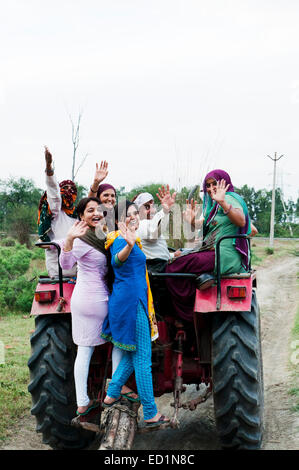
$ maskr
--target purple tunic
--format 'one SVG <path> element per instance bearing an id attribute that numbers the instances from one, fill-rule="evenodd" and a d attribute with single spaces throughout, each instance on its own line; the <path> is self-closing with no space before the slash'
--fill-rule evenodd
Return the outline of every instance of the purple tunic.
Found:
<path id="1" fill-rule="evenodd" d="M 107 342 L 100 337 L 102 330 L 102 324 L 108 312 L 108 302 L 109 292 L 104 278 L 107 271 L 107 263 L 105 255 L 80 239 L 76 238 L 73 245 L 73 249 L 67 253 L 61 250 L 60 259 L 60 264 L 63 269 L 70 269 L 76 262 L 78 267 L 77 280 L 71 299 L 72 325 L 72 333 L 74 343 L 81 346 L 95 346 Z"/>

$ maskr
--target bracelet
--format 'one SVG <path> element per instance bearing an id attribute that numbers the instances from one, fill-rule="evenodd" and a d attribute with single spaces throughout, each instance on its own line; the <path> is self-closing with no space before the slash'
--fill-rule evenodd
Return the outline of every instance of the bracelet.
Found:
<path id="1" fill-rule="evenodd" d="M 230 204 L 228 210 L 227 211 L 223 211 L 224 215 L 228 215 L 229 211 L 230 212 L 232 208 L 232 204 Z"/>
<path id="2" fill-rule="evenodd" d="M 118 254 L 116 254 L 114 258 L 115 263 L 117 267 L 119 267 L 123 265 L 124 263 L 125 262 L 120 261 L 118 257 Z"/>
<path id="3" fill-rule="evenodd" d="M 93 190 L 92 187 L 92 185 L 90 188 L 91 192 L 96 193 L 97 193 L 97 190 Z"/>

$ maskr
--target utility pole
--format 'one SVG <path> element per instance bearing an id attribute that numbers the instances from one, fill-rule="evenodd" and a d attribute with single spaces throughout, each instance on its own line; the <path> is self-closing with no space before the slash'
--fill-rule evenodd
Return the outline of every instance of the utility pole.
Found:
<path id="1" fill-rule="evenodd" d="M 285 155 L 281 155 L 281 156 L 277 158 L 277 153 L 275 152 L 275 156 L 273 159 L 271 156 L 267 155 L 274 163 L 273 179 L 272 194 L 271 214 L 270 229 L 270 241 L 269 245 L 272 249 L 274 245 L 274 232 L 275 212 L 275 201 L 276 171 L 276 162 Z"/>

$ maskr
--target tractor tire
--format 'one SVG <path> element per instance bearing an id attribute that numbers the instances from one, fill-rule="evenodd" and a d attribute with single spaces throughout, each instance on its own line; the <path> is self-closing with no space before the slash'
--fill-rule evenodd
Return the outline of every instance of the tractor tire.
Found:
<path id="1" fill-rule="evenodd" d="M 262 441 L 263 427 L 264 395 L 259 310 L 255 292 L 253 292 L 251 308 L 251 312 L 223 312 L 214 314 L 212 332 L 212 367 L 214 407 L 216 423 L 219 438 L 224 449 L 260 449 Z"/>
<path id="2" fill-rule="evenodd" d="M 76 353 L 76 347 L 72 340 L 70 315 L 48 315 L 36 316 L 35 323 L 36 328 L 30 339 L 31 343 L 32 354 L 28 362 L 28 366 L 30 370 L 30 381 L 28 389 L 32 396 L 32 405 L 31 414 L 35 416 L 37 423 L 36 431 L 43 434 L 43 443 L 48 445 L 54 449 L 85 449 L 89 447 L 95 438 L 95 433 L 71 427 L 71 421 L 77 410 L 73 370 Z"/>

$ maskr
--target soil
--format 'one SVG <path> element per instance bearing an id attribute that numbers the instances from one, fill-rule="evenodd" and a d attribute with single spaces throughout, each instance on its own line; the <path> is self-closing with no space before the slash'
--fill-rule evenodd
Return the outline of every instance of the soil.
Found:
<path id="1" fill-rule="evenodd" d="M 294 323 L 299 297 L 296 281 L 296 276 L 298 269 L 298 258 L 292 255 L 272 260 L 270 255 L 261 268 L 257 269 L 257 295 L 261 311 L 263 360 L 265 395 L 265 430 L 262 449 L 267 450 L 299 450 L 299 413 L 291 411 L 296 399 L 288 393 L 293 383 L 290 364 L 291 348 L 291 333 Z M 180 428 L 175 430 L 165 429 L 149 434 L 136 434 L 133 449 L 163 450 L 206 450 L 221 449 L 220 443 L 217 438 L 212 397 L 198 407 L 195 411 L 183 410 L 179 412 Z M 20 420 L 13 437 L 0 446 L 1 450 L 46 450 L 50 448 L 42 443 L 42 436 L 35 431 L 35 419 L 29 413 Z M 157 399 L 158 410 L 170 417 L 173 413 L 173 408 L 169 405 L 172 401 L 172 394 L 167 394 Z M 197 397 L 201 391 L 196 391 L 195 386 L 188 386 L 182 398 L 184 402 Z"/>

